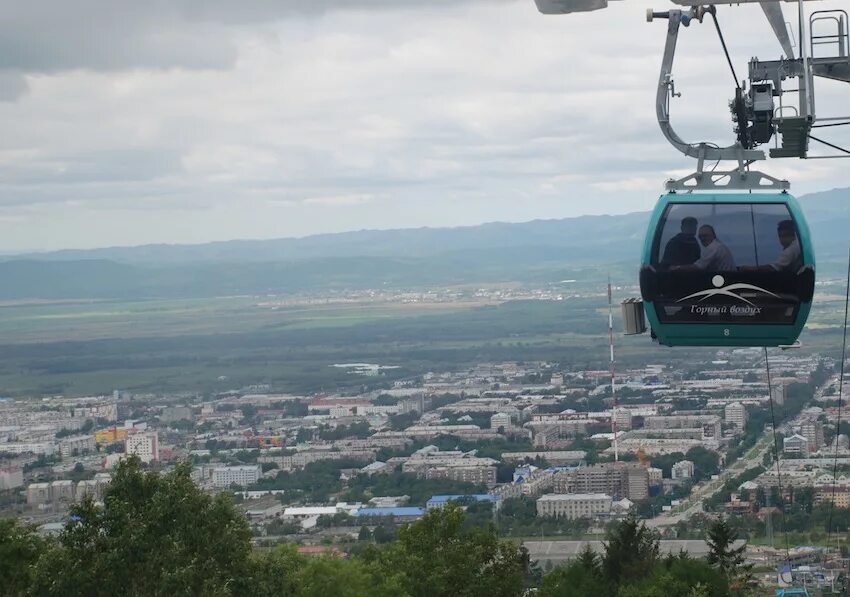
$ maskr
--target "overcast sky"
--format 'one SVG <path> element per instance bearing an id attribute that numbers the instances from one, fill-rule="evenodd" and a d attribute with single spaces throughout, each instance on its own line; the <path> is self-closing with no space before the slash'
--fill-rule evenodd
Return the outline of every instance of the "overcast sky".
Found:
<path id="1" fill-rule="evenodd" d="M 171 242 L 189 243 L 238 238 L 268 238 L 367 228 L 449 226 L 649 209 L 668 175 L 687 172 L 691 164 L 663 141 L 654 118 L 654 94 L 666 25 L 644 22 L 646 3 L 622 2 L 600 12 L 565 16 L 540 16 L 531 0 L 104 0 L 1 2 L 0 9 L 0 252 Z M 681 136 L 693 141 L 732 142 L 726 102 L 733 93 L 732 80 L 709 22 L 686 29 L 680 39 L 673 117 Z M 750 56 L 777 59 L 780 51 L 757 7 L 720 8 L 720 16 L 740 77 Z M 765 171 L 790 178 L 796 194 L 850 185 L 844 160 L 772 162 Z M 821 114 L 849 101 L 850 88 L 822 84 L 818 100 Z"/>

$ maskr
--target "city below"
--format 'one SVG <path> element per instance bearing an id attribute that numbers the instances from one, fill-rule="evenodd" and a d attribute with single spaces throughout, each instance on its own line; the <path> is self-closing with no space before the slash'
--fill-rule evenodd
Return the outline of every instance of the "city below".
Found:
<path id="1" fill-rule="evenodd" d="M 343 553 L 361 541 L 390 542 L 400 526 L 452 501 L 493 522 L 501 535 L 518 540 L 544 571 L 573 558 L 588 545 L 600 552 L 604 530 L 614 522 L 636 516 L 659 533 L 662 553 L 706 555 L 705 532 L 716 518 L 730 515 L 749 538 L 737 540 L 764 587 L 791 583 L 833 588 L 846 564 L 845 550 L 824 543 L 823 514 L 830 505 L 838 512 L 850 508 L 850 444 L 846 428 L 836 429 L 839 384 L 835 362 L 826 357 L 785 352 L 771 356 L 769 384 L 762 349 L 716 350 L 713 360 L 695 365 L 689 373 L 662 363 L 617 372 L 613 397 L 609 370 L 578 370 L 557 362 L 485 362 L 472 367 L 383 381 L 396 367 L 367 362 L 338 363 L 331 366 L 362 382 L 366 391 L 293 395 L 261 384 L 215 393 L 139 394 L 118 390 L 107 396 L 10 398 L 0 401 L 0 509 L 33 525 L 43 537 L 60 533 L 72 507 L 87 496 L 101 501 L 115 465 L 132 455 L 151 470 L 164 471 L 190 460 L 194 482 L 208 492 L 229 492 L 251 527 L 255 546 L 296 543 L 301 553 Z M 791 550 L 786 545 L 788 533 L 800 539 Z M 838 532 L 846 533 L 848 517 L 840 517 Z"/>

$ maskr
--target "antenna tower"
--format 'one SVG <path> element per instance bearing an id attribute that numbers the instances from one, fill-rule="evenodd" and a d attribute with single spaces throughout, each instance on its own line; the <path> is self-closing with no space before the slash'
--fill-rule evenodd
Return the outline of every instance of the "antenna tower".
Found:
<path id="1" fill-rule="evenodd" d="M 615 462 L 619 462 L 617 419 L 617 403 L 615 379 L 614 335 L 613 330 L 612 299 L 612 288 L 609 275 L 607 288 L 608 298 L 608 331 L 610 359 L 610 367 L 611 387 L 613 403 L 612 410 L 612 427 Z"/>

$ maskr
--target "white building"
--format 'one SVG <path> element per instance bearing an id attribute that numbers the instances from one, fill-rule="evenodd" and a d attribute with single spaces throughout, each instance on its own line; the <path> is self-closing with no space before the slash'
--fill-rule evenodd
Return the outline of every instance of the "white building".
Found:
<path id="1" fill-rule="evenodd" d="M 16 443 L 11 442 L 7 443 L 0 443 L 0 453 L 22 454 L 29 453 L 48 456 L 53 455 L 56 451 L 56 445 L 51 442 L 36 442 Z"/>
<path id="2" fill-rule="evenodd" d="M 787 454 L 799 454 L 805 456 L 809 455 L 809 443 L 807 438 L 799 434 L 795 434 L 783 440 L 783 451 Z"/>
<path id="3" fill-rule="evenodd" d="M 38 483 L 32 483 L 27 488 L 27 505 L 39 505 L 49 503 L 51 500 L 51 485 L 47 482 L 42 482 Z"/>
<path id="4" fill-rule="evenodd" d="M 672 465 L 671 474 L 672 479 L 677 480 L 691 479 L 694 474 L 694 464 L 692 461 L 684 460 Z"/>
<path id="5" fill-rule="evenodd" d="M 782 384 L 774 384 L 771 389 L 770 393 L 770 397 L 776 405 L 783 405 L 785 401 L 786 393 L 786 386 Z"/>
<path id="6" fill-rule="evenodd" d="M 227 488 L 234 484 L 243 487 L 256 483 L 262 475 L 262 468 L 258 465 L 243 465 L 239 466 L 235 466 L 217 467 L 213 469 L 212 478 L 213 486 L 217 488 Z"/>
<path id="7" fill-rule="evenodd" d="M 747 411 L 743 404 L 739 402 L 734 402 L 727 405 L 724 410 L 724 418 L 725 422 L 736 426 L 740 430 L 744 430 L 747 420 Z"/>
<path id="8" fill-rule="evenodd" d="M 538 516 L 555 517 L 564 517 L 569 519 L 590 518 L 609 514 L 612 506 L 612 498 L 605 494 L 548 494 L 539 498 L 536 503 Z"/>
<path id="9" fill-rule="evenodd" d="M 490 428 L 497 430 L 501 427 L 502 428 L 507 429 L 511 427 L 512 421 L 511 416 L 507 413 L 501 412 L 493 414 L 490 418 Z"/>
<path id="10" fill-rule="evenodd" d="M 158 432 L 152 432 L 138 433 L 128 436 L 126 441 L 125 452 L 126 456 L 137 455 L 143 463 L 149 463 L 159 459 Z"/>
<path id="11" fill-rule="evenodd" d="M 490 458 L 481 458 L 474 456 L 472 452 L 466 453 L 454 451 L 444 452 L 440 451 L 433 446 L 429 446 L 418 451 L 402 464 L 402 472 L 410 473 L 426 479 L 445 478 L 492 486 L 496 484 L 496 473 L 498 461 Z"/>
<path id="12" fill-rule="evenodd" d="M 632 412 L 624 408 L 617 408 L 615 412 L 612 413 L 612 419 L 616 426 L 618 432 L 632 429 Z"/>
<path id="13" fill-rule="evenodd" d="M 77 407 L 74 408 L 73 413 L 74 417 L 79 418 L 90 418 L 95 419 L 100 418 L 105 419 L 110 422 L 115 422 L 118 418 L 117 404 L 113 402 L 102 404 L 95 404 Z"/>
<path id="14" fill-rule="evenodd" d="M 647 467 L 648 482 L 649 486 L 656 486 L 662 484 L 663 473 L 662 469 L 652 467 Z"/>

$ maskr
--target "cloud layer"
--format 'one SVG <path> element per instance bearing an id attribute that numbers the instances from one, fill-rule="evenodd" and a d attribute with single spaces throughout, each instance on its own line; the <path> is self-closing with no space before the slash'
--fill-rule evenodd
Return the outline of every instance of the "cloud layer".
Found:
<path id="1" fill-rule="evenodd" d="M 422 0 L 209 1 L 34 2 L 0 11 L 0 188 L 0 251 L 297 235 L 350 229 L 450 225 L 625 211 L 649 207 L 664 178 L 692 166 L 662 140 L 654 120 L 654 94 L 664 31 L 663 23 L 645 24 L 642 7 L 622 2 L 603 12 L 552 18 L 537 14 L 533 2 Z M 713 29 L 708 24 L 684 30 L 677 62 L 677 88 L 685 94 L 674 106 L 674 117 L 685 139 L 726 141 L 731 137 L 726 101 L 733 90 Z M 721 18 L 740 73 L 751 55 L 779 55 L 757 7 L 721 9 Z M 845 185 L 838 160 L 775 163 L 767 171 L 792 177 L 798 191 Z M 846 104 L 846 89 L 824 87 L 820 111 Z"/>

